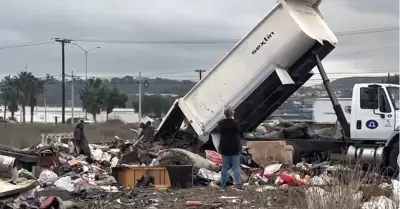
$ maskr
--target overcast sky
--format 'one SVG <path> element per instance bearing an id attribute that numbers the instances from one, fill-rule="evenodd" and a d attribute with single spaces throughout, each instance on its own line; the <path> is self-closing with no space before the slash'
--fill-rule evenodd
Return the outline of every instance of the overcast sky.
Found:
<path id="1" fill-rule="evenodd" d="M 121 0 L 115 1 L 107 0 L 39 0 L 31 1 L 25 0 L 11 1 L 1 0 L 0 5 L 0 48 L 5 45 L 60 37 L 80 39 L 167 41 L 218 39 L 240 39 L 271 10 L 276 0 L 145 0 Z M 225 53 L 231 49 L 234 43 L 214 44 L 163 45 L 115 44 L 76 42 L 86 49 L 101 46 L 89 53 L 89 76 L 100 76 L 105 77 L 130 75 L 135 76 L 141 69 L 144 75 L 163 73 L 158 75 L 181 79 L 197 79 L 194 69 L 210 69 Z M 385 73 L 398 71 L 399 50 L 398 31 L 358 35 L 338 36 L 339 42 L 337 48 L 324 62 L 328 73 L 352 73 L 380 72 Z M 333 31 L 338 32 L 399 26 L 399 0 L 324 0 L 320 8 L 328 24 Z M 61 74 L 61 48 L 59 43 L 49 43 L 47 44 L 16 48 L 0 49 L 0 74 L 17 73 L 27 66 L 29 70 L 39 77 L 46 74 L 57 75 Z M 69 74 L 72 68 L 76 74 L 84 75 L 85 64 L 84 53 L 76 45 L 66 45 L 66 70 Z M 176 74 L 167 74 L 175 71 L 189 71 Z M 331 79 L 344 75 L 332 74 Z"/>

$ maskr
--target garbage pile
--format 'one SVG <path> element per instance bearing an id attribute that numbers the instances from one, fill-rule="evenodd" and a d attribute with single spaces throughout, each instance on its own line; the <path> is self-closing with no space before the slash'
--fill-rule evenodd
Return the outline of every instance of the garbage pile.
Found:
<path id="1" fill-rule="evenodd" d="M 84 199 L 101 199 L 106 197 L 112 201 L 118 200 L 120 204 L 125 205 L 120 200 L 123 195 L 125 200 L 130 199 L 128 205 L 143 206 L 154 204 L 152 200 L 144 201 L 136 197 L 155 195 L 155 191 L 138 192 L 137 188 L 151 188 L 155 190 L 156 183 L 154 177 L 147 176 L 143 172 L 141 176 L 134 176 L 134 183 L 130 185 L 121 185 L 122 180 L 118 182 L 119 172 L 112 173 L 114 168 L 140 168 L 158 165 L 174 164 L 173 156 L 181 153 L 180 158 L 185 159 L 184 164 L 196 164 L 196 159 L 191 160 L 195 154 L 179 148 L 167 149 L 171 147 L 189 148 L 190 143 L 179 141 L 157 142 L 153 143 L 145 140 L 122 140 L 117 136 L 108 142 L 101 144 L 89 144 L 91 156 L 79 155 L 71 133 L 48 135 L 41 139 L 41 144 L 21 150 L 12 147 L 0 146 L 0 207 L 9 208 L 62 208 Z M 111 194 L 119 194 L 117 198 L 110 198 Z M 188 155 L 187 159 L 182 157 Z"/>
<path id="2" fill-rule="evenodd" d="M 296 123 L 283 121 L 278 123 L 263 123 L 255 130 L 254 135 L 258 137 L 263 137 L 271 139 L 331 139 L 340 137 L 340 132 L 338 132 L 337 128 L 333 127 L 324 128 L 316 130 L 312 130 L 305 122 L 300 123 Z"/>
<path id="3" fill-rule="evenodd" d="M 139 208 L 158 208 L 161 202 L 174 195 L 168 188 L 174 187 L 187 188 L 197 185 L 210 191 L 220 186 L 222 157 L 217 151 L 207 150 L 196 153 L 194 147 L 195 141 L 172 140 L 154 141 L 149 139 L 123 140 L 116 136 L 110 141 L 100 144 L 89 144 L 91 156 L 79 155 L 71 134 L 57 134 L 52 137 L 42 139 L 40 145 L 21 150 L 9 147 L 0 146 L 0 207 L 9 208 L 53 208 L 57 209 L 68 208 L 98 208 L 104 206 L 98 204 L 114 204 Z M 344 177 L 353 175 L 356 169 L 328 162 L 309 164 L 304 162 L 293 165 L 292 161 L 293 147 L 289 148 L 284 142 L 258 142 L 249 147 L 243 146 L 241 157 L 241 178 L 245 189 L 251 189 L 261 194 L 293 189 L 302 189 L 307 197 L 314 197 L 306 200 L 309 208 L 318 208 L 323 201 L 318 199 L 336 198 L 334 189 L 351 184 L 351 179 Z M 360 185 L 380 185 L 380 187 L 400 187 L 395 185 L 395 181 L 384 179 L 379 175 L 374 173 L 364 173 L 359 177 L 358 188 L 352 188 L 350 193 L 355 195 L 353 199 L 360 199 L 359 203 L 365 209 L 369 209 L 372 203 L 388 202 L 388 195 L 374 195 L 377 197 L 365 197 L 366 193 L 360 193 Z M 232 168 L 229 172 L 228 186 L 234 184 Z M 262 143 L 273 145 L 266 150 L 257 153 L 256 147 L 260 150 L 264 150 Z M 273 151 L 285 153 L 285 157 L 274 156 Z M 189 205 L 198 204 L 198 199 L 192 199 Z M 185 202 L 183 197 L 174 197 L 174 202 L 181 200 Z M 176 207 L 171 203 L 170 208 Z"/>

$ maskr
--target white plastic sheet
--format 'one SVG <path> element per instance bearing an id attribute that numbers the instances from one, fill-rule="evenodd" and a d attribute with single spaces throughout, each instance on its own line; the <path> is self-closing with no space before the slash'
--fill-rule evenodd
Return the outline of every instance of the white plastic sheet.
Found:
<path id="1" fill-rule="evenodd" d="M 266 166 L 264 169 L 264 173 L 263 173 L 264 175 L 268 174 L 272 174 L 278 172 L 282 166 L 282 164 L 273 164 Z"/>
<path id="2" fill-rule="evenodd" d="M 198 172 L 198 175 L 206 179 L 213 181 L 220 181 L 221 179 L 221 174 L 219 173 L 214 172 L 206 169 L 204 168 L 200 168 Z"/>
<path id="3" fill-rule="evenodd" d="M 45 170 L 41 172 L 39 176 L 38 180 L 40 183 L 44 183 L 49 182 L 54 183 L 58 178 L 57 174 L 49 170 Z"/>
<path id="4" fill-rule="evenodd" d="M 55 182 L 54 185 L 59 188 L 62 189 L 66 190 L 70 192 L 73 192 L 74 190 L 74 185 L 73 181 L 72 181 L 70 176 L 64 176 L 66 177 L 62 177 Z"/>

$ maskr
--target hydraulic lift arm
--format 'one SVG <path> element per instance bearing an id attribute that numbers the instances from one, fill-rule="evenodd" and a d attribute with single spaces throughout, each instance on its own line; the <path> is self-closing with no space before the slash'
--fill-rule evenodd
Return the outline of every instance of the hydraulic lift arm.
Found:
<path id="1" fill-rule="evenodd" d="M 340 104 L 339 103 L 335 94 L 330 85 L 330 81 L 327 76 L 323 66 L 319 57 L 316 53 L 315 58 L 316 64 L 320 74 L 323 81 L 324 86 L 327 92 L 333 106 L 333 108 L 337 116 L 339 122 L 342 128 L 342 133 L 345 141 L 350 139 L 350 127 L 342 109 Z"/>

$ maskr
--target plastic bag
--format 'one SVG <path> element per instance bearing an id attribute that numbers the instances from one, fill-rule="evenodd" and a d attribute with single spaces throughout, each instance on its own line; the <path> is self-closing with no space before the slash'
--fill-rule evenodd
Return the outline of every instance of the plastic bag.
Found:
<path id="1" fill-rule="evenodd" d="M 221 179 L 221 174 L 219 173 L 214 172 L 206 169 L 204 168 L 200 168 L 198 172 L 198 174 L 199 176 L 212 181 L 220 181 Z"/>
<path id="2" fill-rule="evenodd" d="M 49 170 L 45 170 L 41 172 L 39 176 L 38 180 L 40 183 L 44 183 L 49 182 L 54 183 L 58 178 L 57 174 Z"/>

